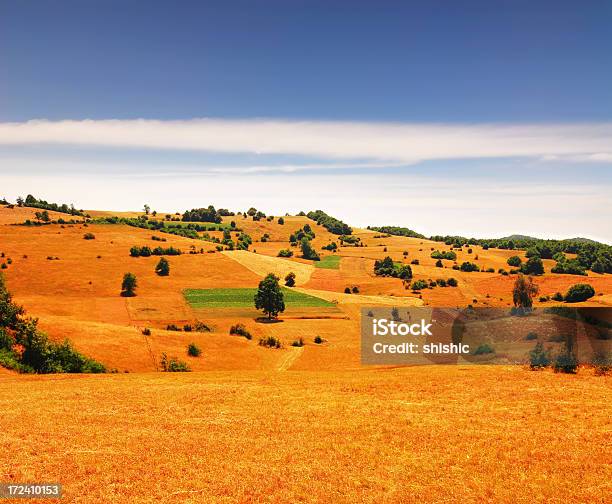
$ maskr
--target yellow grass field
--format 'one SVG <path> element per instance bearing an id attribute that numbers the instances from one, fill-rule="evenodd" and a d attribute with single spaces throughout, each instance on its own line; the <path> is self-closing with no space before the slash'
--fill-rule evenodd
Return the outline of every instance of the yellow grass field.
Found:
<path id="1" fill-rule="evenodd" d="M 360 365 L 360 311 L 366 306 L 511 306 L 514 277 L 496 273 L 455 271 L 450 260 L 438 269 L 430 251 L 450 249 L 444 243 L 394 236 L 382 237 L 373 231 L 354 229 L 364 246 L 345 246 L 332 253 L 341 257 L 338 269 L 316 268 L 295 251 L 292 259 L 277 258 L 278 251 L 289 247 L 289 235 L 309 223 L 317 234 L 313 244 L 322 256 L 333 254 L 320 248 L 339 238 L 305 217 L 285 217 L 285 224 L 226 216 L 254 239 L 248 251 L 218 251 L 216 243 L 118 224 L 14 225 L 33 218 L 34 209 L 0 207 L 0 262 L 12 261 L 2 271 L 10 291 L 54 341 L 69 339 L 77 349 L 118 374 L 26 376 L 0 369 L 1 446 L 0 482 L 55 481 L 65 484 L 66 503 L 217 502 L 608 502 L 612 487 L 610 428 L 612 390 L 609 376 L 596 376 L 590 367 L 573 376 L 534 371 L 518 366 L 423 366 L 411 368 L 368 367 Z M 191 307 L 182 293 L 187 289 L 255 288 L 268 272 L 282 278 L 290 271 L 296 273 L 296 291 L 330 301 L 329 307 L 289 307 L 276 323 L 262 323 L 254 307 L 230 308 Z M 546 274 L 535 279 L 542 295 L 551 295 L 579 282 L 591 284 L 597 294 L 581 306 L 612 306 L 612 275 L 590 273 L 585 277 L 549 273 L 555 261 L 545 260 Z M 412 267 L 415 281 L 456 277 L 459 286 L 412 291 L 398 279 L 373 275 L 374 261 L 388 256 Z M 475 261 L 484 268 L 507 268 L 507 257 L 525 252 L 472 247 L 473 251 L 459 250 L 457 262 Z M 170 257 L 171 275 L 162 278 L 153 271 L 160 257 L 130 257 L 131 246 L 179 247 L 184 254 Z M 193 373 L 160 373 L 159 364 L 162 353 L 186 361 Z M 137 297 L 120 297 L 121 279 L 129 271 L 138 278 Z M 167 331 L 169 323 L 181 327 L 200 321 L 209 325 L 211 332 Z M 244 324 L 254 339 L 228 334 L 231 325 Z M 281 340 L 282 349 L 258 346 L 259 339 L 272 336 Z M 142 214 L 88 211 L 91 216 L 137 217 Z M 186 347 L 193 342 L 202 349 L 201 357 L 187 356 Z M 535 306 L 553 306 L 553 301 L 540 302 L 536 295 Z M 211 231 L 208 236 L 222 238 L 222 231 Z M 93 233 L 96 239 L 84 240 L 84 233 Z M 301 337 L 304 347 L 290 346 Z"/>

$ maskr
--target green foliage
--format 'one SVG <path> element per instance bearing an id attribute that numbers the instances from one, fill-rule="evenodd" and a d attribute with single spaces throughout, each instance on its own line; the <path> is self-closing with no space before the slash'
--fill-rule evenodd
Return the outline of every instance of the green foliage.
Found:
<path id="1" fill-rule="evenodd" d="M 278 257 L 288 258 L 293 256 L 293 251 L 292 251 L 289 249 L 281 249 L 278 253 Z"/>
<path id="2" fill-rule="evenodd" d="M 302 253 L 302 258 L 311 260 L 319 261 L 320 257 L 312 246 L 310 240 L 305 236 L 301 238 L 300 246 Z"/>
<path id="3" fill-rule="evenodd" d="M 319 268 L 328 269 L 339 269 L 341 258 L 342 257 L 335 255 L 324 256 L 323 259 L 315 263 L 315 267 Z"/>
<path id="4" fill-rule="evenodd" d="M 195 357 L 199 357 L 202 353 L 200 348 L 194 343 L 190 343 L 187 347 L 187 352 L 189 356 Z"/>
<path id="5" fill-rule="evenodd" d="M 294 340 L 291 344 L 291 346 L 296 347 L 303 347 L 305 343 L 304 344 L 304 339 L 301 337 L 296 340 Z"/>
<path id="6" fill-rule="evenodd" d="M 320 225 L 324 227 L 331 233 L 339 235 L 352 235 L 352 229 L 348 225 L 341 221 L 335 218 L 330 216 L 321 210 L 314 211 L 308 212 L 307 217 L 315 221 Z"/>
<path id="7" fill-rule="evenodd" d="M 539 256 L 535 255 L 530 257 L 526 263 L 522 265 L 520 269 L 523 274 L 530 275 L 540 275 L 544 274 L 544 269 L 542 260 Z"/>
<path id="8" fill-rule="evenodd" d="M 335 241 L 330 243 L 322 247 L 323 250 L 334 251 L 336 251 L 338 247 Z"/>
<path id="9" fill-rule="evenodd" d="M 595 295 L 595 291 L 591 285 L 579 283 L 574 285 L 569 288 L 564 298 L 566 302 L 570 303 L 579 302 L 585 301 Z"/>
<path id="10" fill-rule="evenodd" d="M 314 343 L 317 344 L 322 344 L 324 340 L 318 334 L 314 339 Z"/>
<path id="11" fill-rule="evenodd" d="M 279 225 L 284 225 L 285 223 L 285 221 L 283 217 L 279 217 L 277 222 L 278 222 Z"/>
<path id="12" fill-rule="evenodd" d="M 141 247 L 135 246 L 130 247 L 130 256 L 135 257 L 149 257 L 153 255 L 158 256 L 168 255 L 172 256 L 181 255 L 182 251 L 171 246 L 166 248 L 164 248 L 159 246 L 152 249 L 146 245 Z"/>
<path id="13" fill-rule="evenodd" d="M 169 360 L 166 353 L 162 353 L 160 363 L 163 372 L 187 372 L 191 371 L 188 365 L 183 361 L 179 360 L 175 357 L 171 357 Z"/>
<path id="14" fill-rule="evenodd" d="M 184 213 L 182 217 L 182 221 L 208 222 L 221 223 L 222 219 L 220 213 L 216 210 L 214 206 L 210 205 L 206 208 L 193 209 Z"/>
<path id="15" fill-rule="evenodd" d="M 155 268 L 155 271 L 157 275 L 162 276 L 168 276 L 170 273 L 170 265 L 168 260 L 163 257 L 161 257 L 158 263 Z"/>
<path id="16" fill-rule="evenodd" d="M 409 237 L 420 238 L 424 240 L 425 236 L 410 229 L 404 227 L 390 226 L 374 227 L 369 225 L 367 229 L 391 235 Z"/>
<path id="17" fill-rule="evenodd" d="M 473 263 L 469 262 L 466 261 L 461 264 L 460 269 L 461 271 L 468 272 L 476 272 L 480 271 L 480 270 L 479 266 Z"/>
<path id="18" fill-rule="evenodd" d="M 452 287 L 457 287 L 458 283 L 456 279 L 452 277 L 447 280 L 447 284 Z"/>
<path id="19" fill-rule="evenodd" d="M 259 345 L 262 346 L 270 348 L 278 349 L 282 348 L 282 345 L 279 339 L 273 336 L 269 336 L 267 337 L 261 338 L 259 341 Z"/>
<path id="20" fill-rule="evenodd" d="M 295 280 L 296 276 L 294 272 L 289 272 L 285 277 L 285 286 L 290 287 L 296 286 L 295 285 Z"/>
<path id="21" fill-rule="evenodd" d="M 251 334 L 246 328 L 244 324 L 240 323 L 233 325 L 230 327 L 229 334 L 232 335 L 236 335 L 244 337 L 248 340 L 252 340 L 252 336 Z"/>
<path id="22" fill-rule="evenodd" d="M 129 272 L 124 274 L 121 288 L 122 290 L 121 295 L 125 297 L 132 297 L 136 295 L 135 291 L 137 287 L 137 280 L 136 276 L 132 273 Z"/>
<path id="23" fill-rule="evenodd" d="M 490 354 L 495 352 L 494 348 L 490 345 L 486 343 L 480 345 L 475 349 L 474 354 L 475 355 L 481 355 Z"/>
<path id="24" fill-rule="evenodd" d="M 549 366 L 551 361 L 550 356 L 550 349 L 544 349 L 542 342 L 538 341 L 533 349 L 529 352 L 529 356 L 530 368 L 533 370 L 538 370 Z"/>
<path id="25" fill-rule="evenodd" d="M 451 251 L 443 251 L 435 250 L 431 253 L 430 257 L 436 259 L 441 259 L 452 260 L 452 261 L 456 260 L 457 256 L 455 252 Z"/>
<path id="26" fill-rule="evenodd" d="M 21 206 L 44 209 L 54 211 L 71 215 L 76 216 L 84 216 L 83 212 L 75 209 L 73 205 L 50 203 L 44 200 L 36 198 L 30 194 L 28 194 L 25 200 L 21 200 L 22 202 Z M 48 212 L 47 215 L 48 218 Z"/>
<path id="27" fill-rule="evenodd" d="M 214 288 L 212 289 L 187 289 L 183 291 L 184 296 L 188 303 L 194 308 L 248 308 L 253 306 L 254 297 L 257 292 L 257 288 Z M 285 304 L 289 307 L 334 307 L 334 303 L 328 301 L 321 298 L 299 292 L 292 289 L 282 288 Z"/>
<path id="28" fill-rule="evenodd" d="M 278 314 L 284 311 L 285 309 L 284 297 L 278 282 L 280 280 L 274 274 L 270 273 L 259 284 L 258 290 L 254 297 L 255 306 L 257 310 L 262 310 L 269 319 L 276 318 Z"/>
<path id="29" fill-rule="evenodd" d="M 530 332 L 526 335 L 525 340 L 537 340 L 538 338 L 538 337 L 537 333 L 533 332 Z"/>
<path id="30" fill-rule="evenodd" d="M 583 266 L 576 259 L 572 259 L 568 260 L 562 253 L 560 258 L 558 256 L 557 264 L 551 269 L 551 273 L 568 274 L 586 276 L 586 272 Z"/>
<path id="31" fill-rule="evenodd" d="M 425 289 L 429 287 L 429 284 L 424 280 L 415 280 L 411 285 L 411 289 L 414 291 Z"/>
<path id="32" fill-rule="evenodd" d="M 507 263 L 509 266 L 518 267 L 521 265 L 522 261 L 520 257 L 516 255 L 512 256 L 507 259 Z"/>
<path id="33" fill-rule="evenodd" d="M 409 265 L 398 263 L 394 263 L 392 259 L 388 256 L 381 260 L 376 260 L 374 266 L 374 273 L 378 276 L 389 276 L 399 278 L 404 282 L 410 281 L 412 277 L 412 270 Z"/>

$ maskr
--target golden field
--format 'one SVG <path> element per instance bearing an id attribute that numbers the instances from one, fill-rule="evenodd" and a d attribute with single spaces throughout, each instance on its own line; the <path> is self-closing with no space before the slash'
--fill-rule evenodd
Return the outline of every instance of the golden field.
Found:
<path id="1" fill-rule="evenodd" d="M 610 379 L 584 367 L 575 377 L 506 366 L 425 366 L 410 368 L 370 368 L 360 366 L 360 309 L 364 306 L 511 306 L 513 278 L 494 273 L 454 271 L 447 260 L 439 269 L 429 253 L 450 248 L 430 240 L 381 235 L 372 231 L 355 229 L 365 247 L 341 247 L 334 255 L 341 256 L 339 269 L 316 268 L 310 260 L 277 258 L 278 251 L 289 247 L 289 234 L 309 223 L 316 233 L 316 249 L 338 238 L 305 217 L 285 217 L 285 224 L 230 217 L 254 240 L 249 251 L 217 252 L 213 243 L 121 225 L 52 225 L 29 227 L 11 225 L 33 217 L 34 209 L 0 207 L 0 251 L 13 262 L 2 271 L 16 302 L 23 305 L 53 340 L 70 339 L 78 349 L 119 374 L 26 376 L 0 371 L 1 427 L 0 482 L 57 481 L 65 484 L 66 502 L 574 502 L 607 502 L 612 491 L 610 420 L 612 415 Z M 255 308 L 192 308 L 182 295 L 185 289 L 256 287 L 268 271 L 284 276 L 289 270 L 297 273 L 297 291 L 332 302 L 331 308 L 288 308 L 274 324 L 258 323 Z M 612 306 L 612 275 L 571 276 L 548 273 L 555 262 L 544 260 L 547 273 L 535 279 L 542 295 L 549 295 L 580 282 L 593 285 L 596 296 L 581 305 Z M 387 255 L 406 264 L 417 258 L 421 264 L 412 266 L 415 279 L 457 278 L 459 286 L 411 292 L 399 279 L 375 277 L 373 263 Z M 131 246 L 178 246 L 184 254 L 169 257 L 171 276 L 161 278 L 153 272 L 159 257 L 129 257 Z M 486 268 L 507 268 L 507 257 L 525 252 L 472 247 L 472 254 L 459 250 L 457 262 L 471 260 Z M 186 361 L 194 373 L 155 373 L 162 352 Z M 137 297 L 123 298 L 119 294 L 123 273 L 130 271 L 138 277 Z M 184 325 L 200 319 L 214 329 L 206 333 L 167 331 L 167 324 Z M 228 335 L 229 326 L 242 322 L 253 335 L 253 340 Z M 259 337 L 279 337 L 284 348 L 272 350 L 257 345 Z M 187 357 L 186 345 L 194 341 L 202 350 L 202 357 Z M 141 214 L 90 211 L 91 216 Z M 290 344 L 300 336 L 307 344 L 299 349 Z M 344 294 L 345 287 L 358 286 L 359 294 Z M 151 239 L 153 235 L 167 239 L 163 244 Z M 314 344 L 314 336 L 322 336 L 324 344 Z M 192 246 L 204 253 L 188 254 Z M 82 239 L 90 231 L 96 239 Z"/>

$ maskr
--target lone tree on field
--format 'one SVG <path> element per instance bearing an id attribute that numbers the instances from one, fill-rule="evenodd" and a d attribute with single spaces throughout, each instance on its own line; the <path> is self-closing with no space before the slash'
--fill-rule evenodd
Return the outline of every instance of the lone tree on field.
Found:
<path id="1" fill-rule="evenodd" d="M 533 298 L 538 292 L 538 286 L 533 281 L 531 277 L 527 277 L 521 274 L 519 274 L 515 282 L 513 289 L 513 302 L 515 307 L 520 308 L 525 308 L 530 309 L 533 304 Z"/>
<path id="2" fill-rule="evenodd" d="M 147 204 L 144 205 L 144 210 L 146 215 L 149 215 L 150 211 L 150 206 Z"/>
<path id="3" fill-rule="evenodd" d="M 285 310 L 284 297 L 278 282 L 279 282 L 279 278 L 270 272 L 259 284 L 258 290 L 254 297 L 255 307 L 263 311 L 266 316 L 267 314 L 268 319 L 276 318 L 279 314 Z"/>
<path id="4" fill-rule="evenodd" d="M 170 268 L 169 261 L 163 257 L 161 257 L 158 263 L 155 268 L 155 272 L 160 276 L 168 276 L 170 272 Z"/>
<path id="5" fill-rule="evenodd" d="M 122 284 L 122 290 L 121 295 L 125 297 L 132 297 L 136 295 L 135 291 L 137 287 L 137 281 L 136 276 L 132 273 L 124 273 Z"/>

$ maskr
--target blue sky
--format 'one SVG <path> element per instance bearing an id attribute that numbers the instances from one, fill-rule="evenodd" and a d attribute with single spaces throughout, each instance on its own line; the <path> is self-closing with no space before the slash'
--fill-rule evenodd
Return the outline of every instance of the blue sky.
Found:
<path id="1" fill-rule="evenodd" d="M 251 203 L 273 213 L 321 207 L 356 225 L 401 224 L 424 232 L 495 236 L 515 232 L 559 237 L 581 235 L 612 241 L 610 210 L 612 151 L 612 3 L 604 1 L 360 2 L 271 1 L 255 2 L 128 2 L 76 1 L 3 1 L 0 12 L 0 188 L 9 198 L 29 191 L 51 199 L 62 198 L 84 207 L 135 208 L 146 202 L 164 211 L 210 204 L 240 208 Z M 134 201 L 135 188 L 143 201 Z"/>

